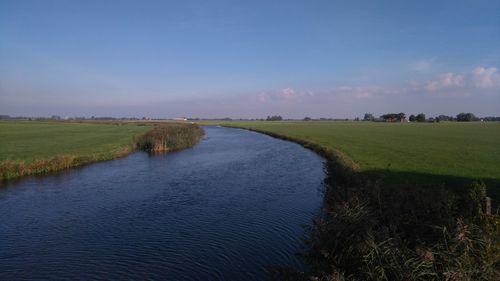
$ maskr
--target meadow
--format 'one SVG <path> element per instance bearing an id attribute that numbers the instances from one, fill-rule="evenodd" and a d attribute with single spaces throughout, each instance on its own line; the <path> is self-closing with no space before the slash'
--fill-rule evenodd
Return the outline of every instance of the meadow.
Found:
<path id="1" fill-rule="evenodd" d="M 0 161 L 17 160 L 21 160 L 30 163 L 36 160 L 55 156 L 61 154 L 80 156 L 92 154 L 104 154 L 121 149 L 131 144 L 134 138 L 146 132 L 150 127 L 146 126 L 126 125 L 128 124 L 118 125 L 87 123 L 38 122 L 30 121 L 22 121 L 10 122 L 0 122 Z"/>
<path id="2" fill-rule="evenodd" d="M 422 182 L 447 182 L 451 184 L 468 184 L 472 181 L 484 181 L 489 188 L 493 197 L 500 200 L 500 122 L 451 122 L 429 123 L 385 123 L 363 122 L 309 122 L 225 122 L 226 125 L 268 132 L 316 144 L 333 150 L 353 160 L 363 172 L 377 176 L 389 177 L 387 181 L 395 183 Z"/>
<path id="3" fill-rule="evenodd" d="M 202 129 L 195 125 L 163 122 L 53 122 L 31 121 L 9 121 L 0 123 L 0 179 L 9 179 L 27 175 L 40 174 L 71 168 L 94 162 L 108 160 L 125 156 L 137 149 L 149 151 L 151 145 L 162 151 L 178 150 L 192 146 L 197 143 L 203 134 Z"/>

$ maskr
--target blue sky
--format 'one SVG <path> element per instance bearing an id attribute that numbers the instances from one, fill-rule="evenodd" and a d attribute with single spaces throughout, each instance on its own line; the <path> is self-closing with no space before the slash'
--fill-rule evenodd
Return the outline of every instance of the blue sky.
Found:
<path id="1" fill-rule="evenodd" d="M 249 118 L 278 114 L 291 118 L 314 117 L 356 117 L 368 112 L 378 115 L 387 112 L 398 112 L 454 115 L 462 111 L 473 112 L 479 115 L 500 115 L 500 1 L 199 1 L 27 1 L 0 1 L 0 114 L 39 116 L 45 115 L 80 116 L 222 117 Z"/>

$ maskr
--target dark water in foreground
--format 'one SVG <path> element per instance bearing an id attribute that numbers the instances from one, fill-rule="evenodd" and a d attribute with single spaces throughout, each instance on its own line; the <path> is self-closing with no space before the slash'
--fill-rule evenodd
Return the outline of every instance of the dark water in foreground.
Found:
<path id="1" fill-rule="evenodd" d="M 294 143 L 286 142 L 248 131 L 216 127 L 205 127 L 206 139 L 192 149 L 164 155 L 149 156 L 145 153 L 137 153 L 123 159 L 99 163 L 53 176 L 26 179 L 0 187 L 0 280 L 53 279 L 138 279 L 255 280 L 267 278 L 266 268 L 270 266 L 303 266 L 296 254 L 301 249 L 304 230 L 303 225 L 309 224 L 321 205 L 321 189 L 324 176 L 322 159 Z"/>

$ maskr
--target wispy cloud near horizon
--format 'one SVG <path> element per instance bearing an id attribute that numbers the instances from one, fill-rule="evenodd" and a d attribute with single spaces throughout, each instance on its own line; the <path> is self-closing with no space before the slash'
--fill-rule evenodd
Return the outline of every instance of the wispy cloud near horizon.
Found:
<path id="1" fill-rule="evenodd" d="M 496 67 L 487 67 L 479 66 L 468 72 L 464 73 L 447 72 L 439 74 L 426 80 L 416 81 L 415 80 L 395 85 L 342 86 L 324 89 L 296 89 L 288 87 L 281 90 L 263 92 L 245 97 L 245 100 L 271 108 L 278 108 L 289 107 L 300 112 L 300 108 L 323 108 L 329 106 L 333 109 L 330 114 L 340 118 L 345 116 L 334 115 L 335 113 L 345 112 L 346 116 L 353 117 L 353 113 L 360 115 L 362 109 L 367 107 L 369 112 L 377 112 L 382 113 L 393 109 L 393 111 L 404 110 L 408 111 L 408 105 L 413 100 L 418 104 L 424 104 L 418 108 L 412 110 L 422 112 L 426 111 L 430 114 L 441 114 L 436 110 L 429 111 L 425 103 L 434 103 L 430 108 L 435 108 L 440 102 L 442 107 L 452 104 L 469 103 L 471 96 L 480 100 L 489 99 L 495 102 L 500 100 L 500 75 Z M 477 114 L 499 114 L 498 110 L 491 111 L 491 107 L 484 106 L 484 111 L 480 110 Z M 450 98 L 454 100 L 439 100 L 439 98 Z M 442 111 L 448 113 L 453 110 L 446 109 Z M 351 112 L 338 109 L 351 109 Z M 308 112 L 313 115 L 318 112 Z"/>
<path id="2" fill-rule="evenodd" d="M 453 93 L 470 95 L 479 94 L 500 94 L 500 75 L 496 67 L 484 67 L 480 66 L 467 73 L 457 73 L 449 72 L 441 74 L 433 79 L 420 84 L 417 83 L 417 89 L 424 92 L 439 93 L 447 93 L 453 90 Z"/>
<path id="3" fill-rule="evenodd" d="M 25 95 L 3 95 L 2 99 L 13 108 L 31 107 L 33 111 L 35 107 L 49 108 L 46 114 L 61 114 L 59 108 L 66 108 L 62 115 L 75 116 L 86 115 L 131 116 L 175 117 L 181 116 L 215 118 L 222 117 L 245 118 L 261 118 L 268 115 L 279 114 L 292 118 L 301 118 L 305 116 L 318 117 L 353 118 L 367 112 L 382 114 L 389 111 L 424 112 L 430 115 L 449 114 L 464 110 L 471 111 L 481 115 L 499 115 L 498 109 L 493 106 L 478 106 L 478 102 L 491 105 L 500 102 L 500 74 L 496 67 L 479 66 L 466 73 L 447 72 L 439 74 L 426 80 L 417 81 L 413 80 L 401 84 L 391 85 L 344 86 L 324 88 L 301 88 L 285 87 L 278 90 L 270 90 L 254 93 L 250 92 L 242 94 L 225 94 L 209 97 L 191 97 L 172 99 L 158 97 L 154 99 L 140 99 L 140 92 L 136 93 L 134 100 L 118 100 L 102 98 L 96 100 L 94 95 L 86 99 L 81 95 L 78 100 L 62 99 L 55 101 L 32 97 L 27 100 Z M 2 105 L 0 111 L 10 113 L 9 108 Z M 435 110 L 440 107 L 447 110 Z M 92 111 L 81 110 L 82 107 Z"/>

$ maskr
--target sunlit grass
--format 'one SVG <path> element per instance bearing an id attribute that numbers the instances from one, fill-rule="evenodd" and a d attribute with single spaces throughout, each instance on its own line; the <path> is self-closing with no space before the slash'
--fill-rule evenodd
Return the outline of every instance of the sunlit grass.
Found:
<path id="1" fill-rule="evenodd" d="M 114 125 L 106 124 L 84 123 L 42 122 L 0 122 L 0 161 L 13 160 L 20 160 L 30 163 L 36 160 L 48 158 L 58 155 L 65 155 L 84 156 L 84 155 L 109 153 L 132 144 L 134 138 L 144 133 L 152 127 L 146 126 L 139 126 L 132 124 Z"/>
<path id="2" fill-rule="evenodd" d="M 203 134 L 203 130 L 196 125 L 165 122 L 113 122 L 109 123 L 101 122 L 72 123 L 67 122 L 0 122 L 0 179 L 10 179 L 27 175 L 42 174 L 84 165 L 89 163 L 113 159 L 125 156 L 138 149 L 157 152 L 177 150 L 190 147 L 197 143 Z"/>
<path id="3" fill-rule="evenodd" d="M 384 123 L 360 122 L 226 122 L 227 125 L 266 131 L 310 142 L 338 151 L 347 156 L 357 163 L 364 172 L 382 173 L 387 171 L 396 177 L 405 177 L 396 179 L 407 181 L 427 179 L 431 180 L 441 176 L 479 180 L 484 180 L 488 182 L 489 188 L 500 188 L 500 131 L 500 122 L 482 123 L 477 122 L 469 123 L 448 122 L 434 123 Z"/>

